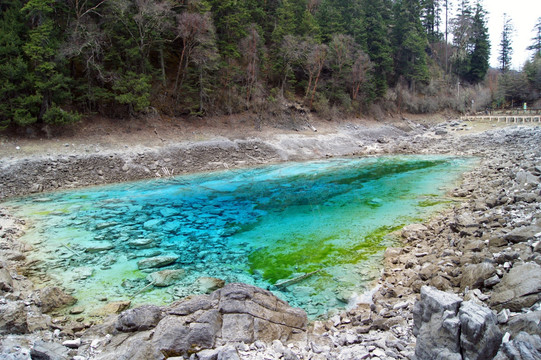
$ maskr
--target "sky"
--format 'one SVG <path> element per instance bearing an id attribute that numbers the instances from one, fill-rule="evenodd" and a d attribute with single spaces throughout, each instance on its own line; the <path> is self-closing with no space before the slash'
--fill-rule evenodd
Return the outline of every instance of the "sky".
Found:
<path id="1" fill-rule="evenodd" d="M 515 30 L 512 39 L 512 45 L 513 51 L 511 68 L 520 71 L 527 59 L 531 58 L 532 51 L 525 50 L 532 42 L 532 38 L 536 35 L 533 31 L 539 17 L 541 17 L 541 0 L 482 0 L 481 2 L 484 8 L 488 13 L 488 24 L 491 46 L 490 66 L 495 67 L 499 67 L 498 55 L 503 27 L 503 14 L 506 13 L 510 18 Z"/>

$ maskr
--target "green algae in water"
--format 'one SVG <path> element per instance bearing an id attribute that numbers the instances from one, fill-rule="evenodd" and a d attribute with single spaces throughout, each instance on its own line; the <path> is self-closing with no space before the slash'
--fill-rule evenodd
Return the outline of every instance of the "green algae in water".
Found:
<path id="1" fill-rule="evenodd" d="M 446 187 L 452 186 L 473 160 L 438 156 L 396 156 L 378 158 L 348 159 L 281 164 L 258 168 L 201 174 L 149 181 L 121 184 L 48 194 L 46 199 L 34 196 L 7 203 L 18 216 L 26 218 L 33 226 L 22 239 L 37 246 L 32 258 L 43 260 L 43 270 L 56 281 L 71 289 L 81 305 L 97 307 L 97 299 L 126 300 L 137 294 L 133 303 L 165 303 L 202 290 L 195 285 L 200 276 L 218 277 L 228 282 L 239 281 L 270 289 L 293 305 L 303 307 L 313 317 L 336 307 L 345 306 L 345 301 L 368 288 L 379 272 L 383 250 L 393 242 L 386 236 L 409 222 L 416 222 L 445 205 L 442 199 Z M 170 287 L 149 289 L 138 294 L 148 283 L 145 279 L 150 271 L 180 268 L 186 270 L 186 276 Z M 172 253 L 179 258 L 175 263 L 159 269 L 138 270 L 138 260 Z M 319 271 L 310 278 L 281 290 L 274 287 L 274 283 L 313 271 Z M 148 246 L 135 245 L 131 240 L 147 239 Z M 92 252 L 102 245 L 109 250 Z"/>

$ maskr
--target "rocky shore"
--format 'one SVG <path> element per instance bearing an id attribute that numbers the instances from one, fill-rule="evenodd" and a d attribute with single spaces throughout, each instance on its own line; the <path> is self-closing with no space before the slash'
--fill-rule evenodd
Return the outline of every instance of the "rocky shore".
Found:
<path id="1" fill-rule="evenodd" d="M 5 209 L 0 212 L 0 356 L 7 359 L 386 359 L 541 359 L 541 157 L 541 126 L 515 126 L 458 136 L 470 123 L 448 122 L 429 127 L 409 123 L 407 129 L 388 126 L 368 131 L 352 128 L 334 135 L 277 137 L 271 140 L 228 140 L 133 153 L 89 154 L 37 159 L 13 159 L 2 164 L 0 198 L 47 190 L 173 174 L 189 171 L 245 166 L 276 161 L 334 156 L 397 153 L 437 153 L 480 157 L 480 164 L 464 176 L 461 185 L 452 191 L 453 206 L 424 223 L 407 225 L 398 235 L 403 239 L 402 246 L 385 251 L 385 268 L 374 291 L 362 301 L 343 312 L 329 315 L 328 319 L 308 322 L 304 312 L 290 307 L 267 291 L 242 284 L 229 284 L 211 294 L 188 298 L 165 307 L 149 306 L 126 310 L 127 304 L 110 303 L 111 316 L 97 325 L 83 318 L 59 316 L 56 310 L 76 301 L 56 286 L 37 290 L 24 275 L 26 254 L 33 249 L 17 241 L 25 220 L 13 219 Z"/>

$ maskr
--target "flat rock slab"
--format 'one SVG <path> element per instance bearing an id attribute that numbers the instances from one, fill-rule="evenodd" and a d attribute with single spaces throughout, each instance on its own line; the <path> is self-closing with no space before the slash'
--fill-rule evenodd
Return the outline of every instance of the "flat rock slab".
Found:
<path id="1" fill-rule="evenodd" d="M 534 305 L 541 298 L 541 266 L 535 263 L 527 263 L 514 266 L 502 279 L 500 283 L 494 287 L 494 292 L 491 299 L 491 305 L 498 310 L 505 308 L 515 312 L 519 312 L 524 308 Z"/>
<path id="2" fill-rule="evenodd" d="M 156 268 L 163 267 L 171 264 L 178 260 L 179 257 L 175 255 L 166 255 L 164 256 L 159 256 L 143 259 L 137 262 L 138 267 L 141 271 L 143 269 Z"/>

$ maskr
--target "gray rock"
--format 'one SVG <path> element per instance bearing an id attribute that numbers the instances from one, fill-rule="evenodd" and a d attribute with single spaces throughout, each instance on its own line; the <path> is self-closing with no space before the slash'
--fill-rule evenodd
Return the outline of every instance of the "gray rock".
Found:
<path id="1" fill-rule="evenodd" d="M 118 316 L 114 327 L 119 331 L 124 332 L 144 331 L 155 327 L 163 317 L 162 311 L 160 307 L 152 305 L 145 305 L 134 309 L 130 309 L 123 312 Z"/>
<path id="2" fill-rule="evenodd" d="M 464 267 L 461 280 L 461 285 L 460 287 L 463 291 L 467 286 L 471 289 L 480 288 L 484 285 L 485 280 L 489 279 L 496 274 L 496 268 L 490 263 L 485 262 L 477 264 L 471 264 Z"/>
<path id="3" fill-rule="evenodd" d="M 179 356 L 186 356 L 191 353 L 214 347 L 216 339 L 215 327 L 208 323 L 189 322 L 176 316 L 169 315 L 160 321 L 156 328 L 152 339 L 152 343 L 155 348 L 166 357 Z"/>
<path id="4" fill-rule="evenodd" d="M 174 304 L 164 311 L 166 315 L 157 324 L 152 335 L 151 348 L 166 357 L 182 356 L 186 357 L 193 353 L 223 345 L 231 341 L 251 343 L 257 340 L 269 342 L 276 339 L 286 341 L 306 332 L 307 322 L 307 317 L 304 311 L 292 308 L 286 303 L 267 291 L 250 285 L 234 283 L 229 284 L 209 295 L 202 295 L 190 297 Z M 140 308 L 127 311 L 119 316 L 115 326 L 119 331 L 136 331 L 141 328 L 141 319 L 150 317 L 151 321 L 143 321 L 144 324 L 155 324 L 158 319 L 158 310 L 152 310 L 148 316 L 139 314 Z M 227 354 L 222 351 L 216 354 L 216 359 L 236 359 L 235 353 Z M 205 352 L 201 354 L 213 358 L 213 352 Z M 144 312 L 148 312 L 148 307 Z"/>
<path id="5" fill-rule="evenodd" d="M 515 179 L 518 184 L 523 186 L 527 184 L 539 184 L 540 181 L 539 178 L 528 171 L 522 170 L 521 170 L 516 173 L 515 178 Z"/>
<path id="6" fill-rule="evenodd" d="M 40 340 L 34 343 L 30 353 L 32 360 L 67 360 L 71 358 L 68 353 L 69 351 L 68 349 L 60 344 L 52 342 L 47 342 Z"/>
<path id="7" fill-rule="evenodd" d="M 128 246 L 133 247 L 131 248 L 145 249 L 151 248 L 155 246 L 154 240 L 153 239 L 145 238 L 140 238 L 142 239 L 137 239 L 129 240 L 128 242 Z"/>
<path id="8" fill-rule="evenodd" d="M 415 354 L 420 360 L 429 359 L 437 359 L 462 360 L 460 353 L 460 321 L 458 317 L 459 308 L 462 301 L 459 297 L 453 294 L 440 291 L 432 287 L 424 286 L 421 289 L 421 299 L 415 304 L 413 312 L 414 324 L 413 332 L 417 339 Z"/>
<path id="9" fill-rule="evenodd" d="M 194 286 L 199 292 L 204 293 L 210 293 L 221 288 L 225 286 L 225 281 L 217 278 L 209 277 L 200 277 L 195 281 Z"/>
<path id="10" fill-rule="evenodd" d="M 515 243 L 525 242 L 531 239 L 534 239 L 536 234 L 540 232 L 541 229 L 536 226 L 529 226 L 527 227 L 523 227 L 517 228 L 513 230 L 504 236 L 504 239 L 510 242 Z"/>
<path id="11" fill-rule="evenodd" d="M 494 358 L 496 360 L 536 360 L 541 359 L 541 341 L 540 337 L 536 335 L 532 335 L 522 332 L 517 335 L 512 341 L 504 342 L 499 352 Z"/>
<path id="12" fill-rule="evenodd" d="M 508 273 L 504 275 L 499 284 L 494 287 L 494 291 L 492 295 L 490 303 L 498 310 L 506 308 L 519 313 L 524 308 L 529 307 L 536 303 L 540 299 L 541 285 L 541 266 L 535 263 L 524 263 L 513 267 Z"/>
<path id="13" fill-rule="evenodd" d="M 517 314 L 512 317 L 506 322 L 507 324 L 505 330 L 512 334 L 517 334 L 521 332 L 527 333 L 531 335 L 537 335 L 541 336 L 541 310 L 532 312 Z"/>
<path id="14" fill-rule="evenodd" d="M 154 284 L 154 286 L 161 287 L 165 287 L 173 285 L 176 282 L 186 276 L 185 270 L 181 269 L 176 269 L 174 270 L 164 270 L 152 273 L 147 276 L 146 280 Z"/>
<path id="15" fill-rule="evenodd" d="M 61 288 L 55 286 L 51 287 L 46 287 L 39 291 L 39 296 L 40 304 L 42 312 L 46 313 L 59 308 L 72 305 L 76 303 L 77 299 L 70 295 L 65 293 Z"/>
<path id="16" fill-rule="evenodd" d="M 13 280 L 8 269 L 4 268 L 0 268 L 0 291 L 7 292 L 11 292 L 13 288 Z"/>
<path id="17" fill-rule="evenodd" d="M 179 257 L 180 256 L 172 255 L 165 255 L 163 256 L 159 256 L 143 259 L 137 262 L 138 268 L 142 270 L 143 269 L 163 267 L 171 264 L 177 261 Z"/>
<path id="18" fill-rule="evenodd" d="M 460 344 L 462 351 L 462 355 L 464 359 L 479 360 L 488 360 L 493 358 L 496 354 L 500 346 L 503 335 L 497 325 L 497 319 L 493 312 L 486 307 L 468 301 L 461 304 L 459 312 L 459 317 L 461 325 Z"/>
<path id="19" fill-rule="evenodd" d="M 107 251 L 113 249 L 114 245 L 110 242 L 106 241 L 95 241 L 85 247 L 85 251 L 89 253 L 95 253 L 103 251 Z"/>
<path id="20" fill-rule="evenodd" d="M 11 301 L 4 304 L 0 304 L 0 333 L 7 333 L 20 334 L 27 333 L 28 329 L 26 311 L 25 304 L 21 301 Z"/>

